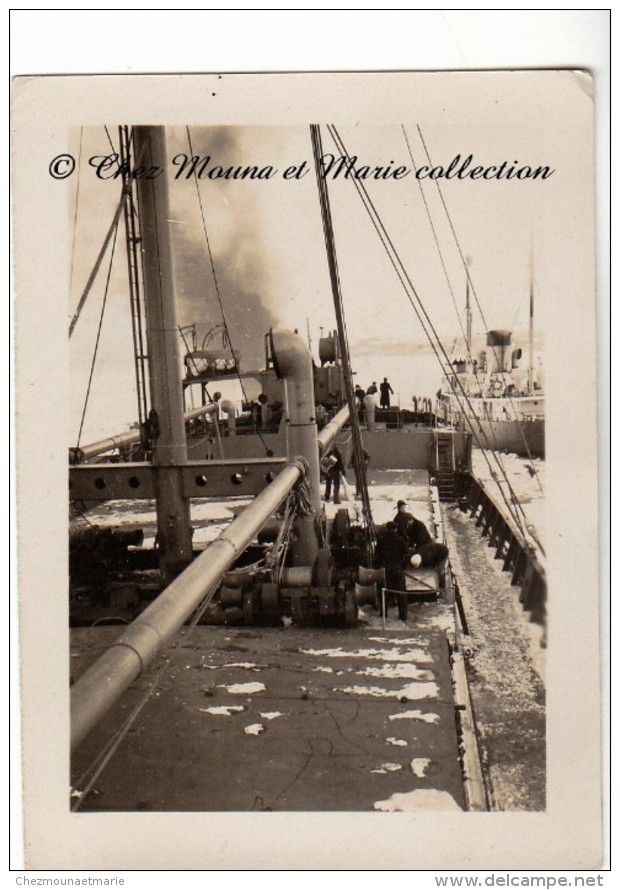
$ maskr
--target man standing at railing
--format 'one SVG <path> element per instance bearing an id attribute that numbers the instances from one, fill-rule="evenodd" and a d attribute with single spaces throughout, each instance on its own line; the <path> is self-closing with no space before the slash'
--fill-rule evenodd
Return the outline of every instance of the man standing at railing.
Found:
<path id="1" fill-rule="evenodd" d="M 380 391 L 380 405 L 381 409 L 390 409 L 390 394 L 394 394 L 393 390 L 386 377 L 385 377 L 379 387 Z"/>

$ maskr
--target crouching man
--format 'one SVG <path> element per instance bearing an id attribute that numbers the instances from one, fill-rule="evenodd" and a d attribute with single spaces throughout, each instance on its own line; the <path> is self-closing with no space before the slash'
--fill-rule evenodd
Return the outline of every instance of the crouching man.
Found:
<path id="1" fill-rule="evenodd" d="M 410 518 L 404 529 L 404 538 L 409 547 L 410 563 L 413 568 L 435 568 L 439 575 L 441 586 L 445 584 L 445 571 L 449 554 L 447 546 L 433 540 L 425 524 L 420 520 L 409 514 Z"/>

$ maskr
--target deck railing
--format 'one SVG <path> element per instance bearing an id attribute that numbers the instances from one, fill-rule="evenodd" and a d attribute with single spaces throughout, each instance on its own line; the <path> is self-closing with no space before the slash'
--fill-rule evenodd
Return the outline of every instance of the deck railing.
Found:
<path id="1" fill-rule="evenodd" d="M 526 539 L 523 535 L 505 515 L 482 482 L 469 473 L 458 473 L 458 498 L 461 509 L 468 512 L 476 521 L 476 526 L 480 528 L 481 534 L 488 539 L 489 546 L 495 548 L 495 558 L 503 561 L 503 570 L 511 573 L 511 584 L 521 587 L 519 598 L 524 610 L 530 613 L 530 620 L 544 626 L 546 619 L 547 585 L 544 558 L 538 549 Z"/>

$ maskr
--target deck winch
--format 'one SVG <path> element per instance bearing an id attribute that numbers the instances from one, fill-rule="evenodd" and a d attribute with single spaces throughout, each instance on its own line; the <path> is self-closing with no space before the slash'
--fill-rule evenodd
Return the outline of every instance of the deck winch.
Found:
<path id="1" fill-rule="evenodd" d="M 360 604 L 377 603 L 376 583 L 360 576 L 360 564 L 371 556 L 365 552 L 363 529 L 350 525 L 347 509 L 339 510 L 333 522 L 326 520 L 321 502 L 320 479 L 320 453 L 349 418 L 349 412 L 344 409 L 318 436 L 312 359 L 308 347 L 298 335 L 281 329 L 272 329 L 269 336 L 270 351 L 277 376 L 285 382 L 285 425 L 289 460 L 302 457 L 307 468 L 304 478 L 298 482 L 280 517 L 280 526 L 271 526 L 275 537 L 272 554 L 267 554 L 266 567 L 229 573 L 223 580 L 219 593 L 219 615 L 225 620 L 243 619 L 248 623 L 273 620 L 287 615 L 300 622 L 335 618 L 346 624 L 355 624 Z M 263 528 L 263 539 L 269 535 Z"/>
<path id="2" fill-rule="evenodd" d="M 283 616 L 289 616 L 299 625 L 337 619 L 346 626 L 357 622 L 359 608 L 365 605 L 378 606 L 378 582 L 383 581 L 383 570 L 370 570 L 361 565 L 355 568 L 338 569 L 330 548 L 319 549 L 313 566 L 293 566 L 281 569 L 279 582 L 264 571 L 236 571 L 225 576 L 217 598 L 218 602 L 208 616 L 213 620 L 217 614 L 223 622 L 243 621 L 248 624 L 279 622 Z"/>

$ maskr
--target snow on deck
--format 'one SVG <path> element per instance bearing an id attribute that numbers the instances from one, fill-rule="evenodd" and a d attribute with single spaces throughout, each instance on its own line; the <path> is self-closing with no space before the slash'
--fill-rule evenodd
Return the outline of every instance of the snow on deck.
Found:
<path id="1" fill-rule="evenodd" d="M 374 470 L 369 473 L 369 493 L 374 523 L 380 526 L 395 517 L 397 500 L 406 500 L 408 511 L 427 524 L 433 536 L 437 538 L 439 517 L 431 500 L 428 470 Z M 145 533 L 142 549 L 153 549 L 157 524 L 155 500 L 110 500 L 99 505 L 89 511 L 89 522 L 100 527 L 121 526 L 126 529 L 139 528 Z M 200 550 L 217 538 L 238 513 L 253 501 L 248 496 L 223 499 L 192 499 L 190 503 L 191 524 L 194 530 L 192 541 L 194 548 Z M 332 520 L 339 509 L 347 509 L 352 522 L 361 521 L 361 501 L 355 497 L 353 474 L 349 469 L 347 481 L 342 484 L 340 493 L 341 503 L 324 502 L 326 517 Z M 83 520 L 76 520 L 76 526 Z"/>
<path id="2" fill-rule="evenodd" d="M 546 515 L 544 491 L 545 487 L 545 460 L 523 458 L 513 454 L 497 454 L 514 491 L 521 503 L 528 522 L 534 525 L 539 539 L 544 546 L 545 540 L 545 525 Z M 503 502 L 500 488 L 492 473 L 500 475 L 495 457 L 488 455 L 490 466 L 480 450 L 474 448 L 472 456 L 472 469 L 475 476 L 482 481 L 501 509 Z"/>
<path id="3" fill-rule="evenodd" d="M 456 507 L 449 507 L 445 512 L 451 565 L 458 582 L 469 631 L 461 641 L 468 670 L 470 690 L 492 790 L 493 808 L 506 811 L 532 811 L 545 809 L 545 755 L 546 745 L 544 672 L 545 650 L 540 647 L 541 628 L 528 621 L 519 601 L 519 589 L 511 585 L 511 574 L 502 571 L 502 561 L 494 558 L 494 549 L 489 547 L 470 518 Z"/>

